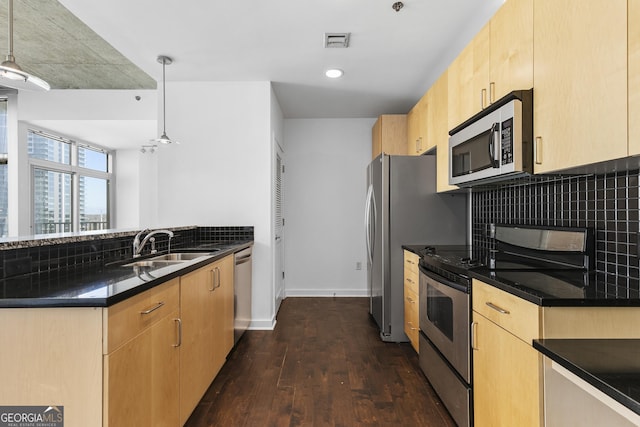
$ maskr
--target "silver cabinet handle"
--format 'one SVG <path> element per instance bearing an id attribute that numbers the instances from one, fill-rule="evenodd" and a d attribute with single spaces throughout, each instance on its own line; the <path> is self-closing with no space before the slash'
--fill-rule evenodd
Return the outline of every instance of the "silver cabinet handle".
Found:
<path id="1" fill-rule="evenodd" d="M 481 95 L 480 99 L 481 109 L 485 109 L 486 101 L 486 95 L 487 91 L 484 87 L 481 91 Z"/>
<path id="2" fill-rule="evenodd" d="M 486 305 L 494 310 L 495 310 L 501 313 L 502 314 L 510 314 L 510 312 L 490 302 L 486 302 Z"/>
<path id="3" fill-rule="evenodd" d="M 495 102 L 495 82 L 490 82 L 489 89 L 489 103 L 491 104 Z"/>
<path id="4" fill-rule="evenodd" d="M 409 329 L 411 330 L 415 330 L 419 329 L 412 326 L 412 322 L 409 321 L 408 320 L 407 325 L 409 325 Z"/>
<path id="5" fill-rule="evenodd" d="M 177 343 L 172 346 L 175 347 L 180 347 L 182 343 L 182 322 L 180 318 L 176 318 L 175 317 L 174 322 L 176 322 L 178 326 L 178 338 Z"/>
<path id="6" fill-rule="evenodd" d="M 471 325 L 471 346 L 472 350 L 478 350 L 477 343 L 477 322 L 472 322 Z"/>
<path id="7" fill-rule="evenodd" d="M 216 287 L 215 284 L 216 277 L 215 274 L 215 269 L 211 269 L 210 271 L 211 275 L 211 283 L 210 281 L 211 287 L 207 288 L 210 292 L 214 291 Z"/>
<path id="8" fill-rule="evenodd" d="M 535 164 L 539 164 L 538 165 L 542 164 L 543 149 L 542 144 L 542 137 L 539 136 L 535 138 Z"/>
<path id="9" fill-rule="evenodd" d="M 216 289 L 221 287 L 221 278 L 219 266 L 215 268 L 216 276 L 216 285 L 215 287 Z"/>
<path id="10" fill-rule="evenodd" d="M 146 310 L 140 312 L 141 315 L 145 315 L 149 314 L 158 309 L 162 307 L 165 303 L 163 302 L 158 302 L 156 305 Z"/>

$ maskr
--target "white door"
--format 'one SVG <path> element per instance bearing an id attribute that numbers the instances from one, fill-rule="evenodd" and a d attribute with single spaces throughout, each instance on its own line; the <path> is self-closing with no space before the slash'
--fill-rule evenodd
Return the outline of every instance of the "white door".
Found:
<path id="1" fill-rule="evenodd" d="M 285 290 L 284 253 L 284 229 L 285 221 L 283 213 L 283 186 L 283 181 L 285 168 L 283 160 L 283 151 L 277 140 L 275 141 L 276 149 L 276 158 L 274 175 L 275 179 L 274 187 L 275 191 L 275 213 L 274 217 L 275 243 L 274 253 L 275 255 L 274 277 L 275 295 L 275 313 L 277 314 L 281 303 L 284 298 Z"/>

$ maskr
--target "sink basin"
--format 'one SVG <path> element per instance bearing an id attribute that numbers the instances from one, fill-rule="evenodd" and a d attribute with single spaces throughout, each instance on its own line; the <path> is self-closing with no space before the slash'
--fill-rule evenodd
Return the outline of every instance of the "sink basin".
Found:
<path id="1" fill-rule="evenodd" d="M 146 259 L 148 260 L 143 260 L 130 263 L 124 265 L 124 267 L 141 267 L 158 268 L 167 266 L 172 265 L 179 264 L 183 261 L 160 260 L 152 260 Z"/>
<path id="2" fill-rule="evenodd" d="M 188 261 L 205 256 L 211 255 L 211 252 L 177 252 L 175 253 L 171 253 L 154 257 L 148 259 L 148 261 L 162 261 L 173 262 Z"/>

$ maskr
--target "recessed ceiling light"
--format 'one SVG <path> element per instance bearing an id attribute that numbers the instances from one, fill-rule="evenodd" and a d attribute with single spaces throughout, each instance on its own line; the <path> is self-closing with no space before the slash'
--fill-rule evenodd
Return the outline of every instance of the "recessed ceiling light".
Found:
<path id="1" fill-rule="evenodd" d="M 327 71 L 326 69 L 325 75 L 329 78 L 339 78 L 344 74 L 342 70 L 340 69 L 328 69 Z"/>

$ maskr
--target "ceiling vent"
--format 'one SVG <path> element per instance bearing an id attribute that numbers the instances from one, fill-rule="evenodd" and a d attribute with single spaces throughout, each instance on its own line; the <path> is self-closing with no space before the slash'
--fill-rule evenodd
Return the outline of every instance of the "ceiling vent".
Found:
<path id="1" fill-rule="evenodd" d="M 324 48 L 348 48 L 349 44 L 350 33 L 324 33 Z"/>

